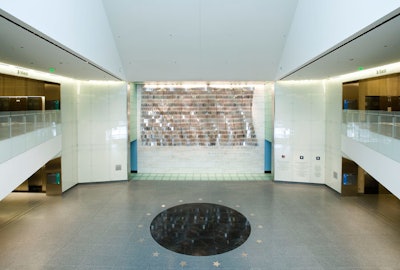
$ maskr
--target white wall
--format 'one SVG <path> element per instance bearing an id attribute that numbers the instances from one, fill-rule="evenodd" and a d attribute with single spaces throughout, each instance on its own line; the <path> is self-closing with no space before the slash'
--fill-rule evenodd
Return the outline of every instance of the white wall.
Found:
<path id="1" fill-rule="evenodd" d="M 325 87 L 326 115 L 326 130 L 325 137 L 326 135 L 325 164 L 325 184 L 335 190 L 341 193 L 342 169 L 341 137 L 342 115 L 342 81 L 332 79 L 324 81 Z"/>
<path id="2" fill-rule="evenodd" d="M 277 78 L 281 78 L 323 53 L 351 37 L 356 33 L 400 7 L 399 0 L 378 1 L 370 0 L 354 0 L 350 1 L 344 0 L 328 1 L 300 0 L 298 4 L 292 24 L 281 59 L 279 69 L 277 74 Z"/>
<path id="3" fill-rule="evenodd" d="M 63 136 L 62 147 L 62 156 L 61 160 L 62 164 L 62 191 L 64 192 L 78 183 L 78 161 L 77 126 L 77 95 L 79 87 L 79 82 L 75 81 L 63 81 L 61 84 L 61 102 L 62 124 L 62 132 Z"/>
<path id="4" fill-rule="evenodd" d="M 119 180 L 127 180 L 128 174 L 128 133 L 127 129 L 128 125 L 127 120 L 127 84 L 123 82 L 81 82 L 78 91 L 77 115 L 78 131 L 78 183 L 91 182 L 97 182 Z"/>
<path id="5" fill-rule="evenodd" d="M 278 181 L 315 183 L 325 183 L 325 92 L 323 81 L 296 81 L 294 82 L 277 82 L 275 85 L 275 111 L 274 134 L 274 179 Z"/>
<path id="6" fill-rule="evenodd" d="M 266 90 L 265 87 L 272 88 L 272 83 L 265 86 L 257 86 L 253 98 L 253 121 L 258 142 L 258 146 L 248 146 L 244 147 L 240 146 L 214 146 L 210 147 L 190 146 L 142 146 L 140 142 L 140 118 L 138 118 L 138 172 L 143 173 L 264 173 L 264 143 L 265 125 L 264 121 L 265 113 L 265 100 L 264 96 Z M 138 107 L 140 113 L 140 91 L 138 94 Z M 139 112 L 138 117 L 141 117 Z"/>
<path id="7" fill-rule="evenodd" d="M 267 140 L 271 142 L 273 142 L 274 132 L 274 83 L 271 82 L 266 88 L 264 94 L 265 92 L 265 136 L 265 140 Z"/>
<path id="8" fill-rule="evenodd" d="M 89 0 L 81 1 L 77 0 L 59 1 L 44 0 L 36 1 L 23 0 L 19 1 L 9 0 L 2 0 L 0 3 L 0 8 L 25 23 L 28 28 L 38 31 L 80 55 L 99 65 L 114 74 L 122 78 L 125 78 L 120 59 L 102 2 L 98 0 Z"/>

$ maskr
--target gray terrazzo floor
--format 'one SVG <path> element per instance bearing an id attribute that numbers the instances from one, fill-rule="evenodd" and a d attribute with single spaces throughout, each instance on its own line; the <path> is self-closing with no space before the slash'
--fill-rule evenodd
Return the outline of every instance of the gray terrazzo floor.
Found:
<path id="1" fill-rule="evenodd" d="M 0 269 L 192 269 L 372 269 L 400 269 L 400 204 L 398 199 L 391 195 L 366 195 L 354 197 L 343 197 L 323 185 L 292 184 L 267 181 L 135 181 L 94 184 L 81 184 L 58 197 L 47 197 L 43 194 L 13 193 L 0 202 Z M 181 204 L 195 202 L 214 203 L 230 207 L 245 215 L 250 222 L 252 230 L 248 240 L 238 248 L 223 254 L 212 256 L 192 256 L 174 253 L 162 247 L 152 239 L 149 228 L 152 219 L 167 208 Z"/>

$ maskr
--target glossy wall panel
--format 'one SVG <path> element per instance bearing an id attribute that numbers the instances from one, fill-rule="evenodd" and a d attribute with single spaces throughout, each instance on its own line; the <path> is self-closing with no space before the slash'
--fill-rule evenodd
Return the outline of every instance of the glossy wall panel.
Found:
<path id="1" fill-rule="evenodd" d="M 119 180 L 127 180 L 128 161 L 127 110 L 127 83 L 106 82 L 102 83 L 90 82 L 81 82 L 78 94 L 77 116 L 78 164 L 78 176 L 79 182 L 95 182 Z"/>
<path id="2" fill-rule="evenodd" d="M 61 89 L 60 93 L 62 102 L 61 110 L 62 122 L 62 156 L 61 160 L 62 164 L 62 191 L 64 192 L 78 183 L 78 168 L 82 168 L 78 164 L 78 143 L 77 136 L 78 132 L 77 119 L 77 97 L 80 83 L 72 81 L 65 81 L 61 83 Z"/>
<path id="3" fill-rule="evenodd" d="M 265 96 L 264 102 L 265 106 L 265 139 L 271 142 L 273 141 L 274 125 L 274 85 L 273 83 L 269 83 L 265 88 L 264 94 Z"/>
<path id="4" fill-rule="evenodd" d="M 278 82 L 275 86 L 275 113 L 274 136 L 274 174 L 275 180 L 282 181 L 297 182 L 324 183 L 325 179 L 325 93 L 323 81 L 312 81 L 310 82 Z"/>
<path id="5" fill-rule="evenodd" d="M 138 113 L 137 94 L 136 85 L 130 83 L 129 88 L 129 93 L 130 97 L 129 102 L 129 132 L 130 142 L 137 140 L 137 121 Z"/>
<path id="6" fill-rule="evenodd" d="M 338 80 L 325 80 L 326 96 L 326 162 L 325 175 L 326 185 L 341 193 L 342 156 L 341 149 L 341 141 L 342 109 L 342 82 Z"/>

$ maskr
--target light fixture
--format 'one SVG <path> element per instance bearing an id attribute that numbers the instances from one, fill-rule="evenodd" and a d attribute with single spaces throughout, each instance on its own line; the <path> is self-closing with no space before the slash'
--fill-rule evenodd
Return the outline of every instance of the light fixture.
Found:
<path id="1" fill-rule="evenodd" d="M 207 84 L 203 83 L 145 83 L 143 87 L 146 88 L 203 88 L 207 87 Z"/>
<path id="2" fill-rule="evenodd" d="M 148 82 L 144 83 L 144 88 L 199 88 L 204 88 L 208 87 L 213 88 L 236 88 L 264 86 L 266 85 L 266 82 L 229 82 L 223 81 L 225 82 L 220 82 L 216 81 L 217 82 L 163 82 Z"/>
<path id="3" fill-rule="evenodd" d="M 32 69 L 12 65 L 4 63 L 0 63 L 0 73 L 17 76 L 21 76 L 32 78 L 32 79 L 47 80 L 54 82 L 69 81 L 75 81 L 74 79 L 57 75 L 54 74 L 49 72 L 43 72 Z"/>

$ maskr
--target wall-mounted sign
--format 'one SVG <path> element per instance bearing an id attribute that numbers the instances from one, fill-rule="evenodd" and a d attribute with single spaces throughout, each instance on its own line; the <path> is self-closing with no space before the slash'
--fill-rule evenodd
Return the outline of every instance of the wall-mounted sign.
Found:
<path id="1" fill-rule="evenodd" d="M 376 75 L 382 75 L 387 73 L 387 70 L 385 69 L 379 69 L 377 70 L 376 71 Z"/>
<path id="2" fill-rule="evenodd" d="M 20 75 L 25 76 L 29 76 L 28 72 L 26 71 L 21 70 L 17 70 L 17 74 Z"/>

